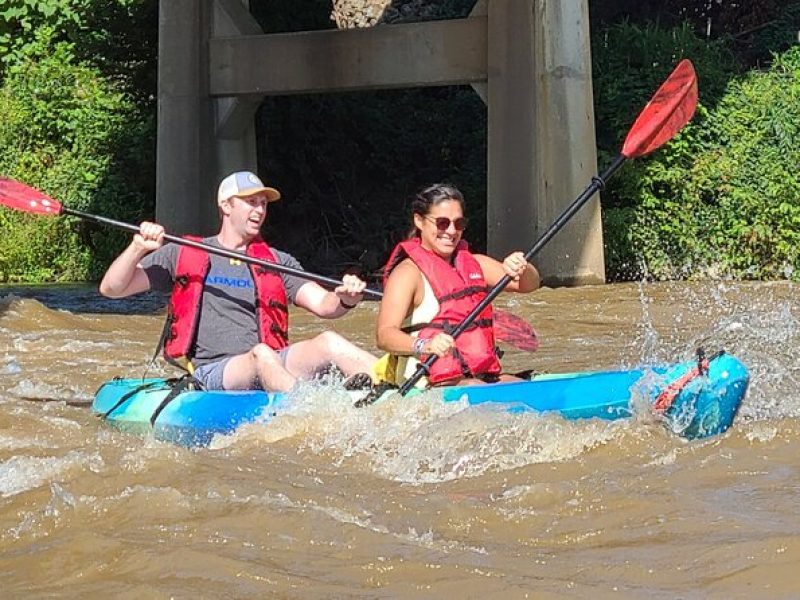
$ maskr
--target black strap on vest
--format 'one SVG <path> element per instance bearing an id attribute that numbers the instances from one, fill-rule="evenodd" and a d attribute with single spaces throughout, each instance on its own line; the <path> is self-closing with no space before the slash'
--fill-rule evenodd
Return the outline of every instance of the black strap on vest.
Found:
<path id="1" fill-rule="evenodd" d="M 278 325 L 273 321 L 270 325 L 270 331 L 277 336 L 279 336 L 282 340 L 288 344 L 288 337 L 285 331 Z"/>
<path id="2" fill-rule="evenodd" d="M 438 323 L 430 323 L 425 326 L 434 329 L 442 329 L 445 333 L 450 334 L 456 329 L 459 324 L 460 323 L 440 322 Z M 469 331 L 476 328 L 489 328 L 493 326 L 493 319 L 476 319 L 463 331 Z"/>
<path id="3" fill-rule="evenodd" d="M 268 306 L 271 308 L 276 308 L 284 312 L 288 313 L 288 306 L 285 304 L 273 299 L 269 299 L 268 302 Z"/>
<path id="4" fill-rule="evenodd" d="M 471 286 L 460 289 L 454 292 L 437 297 L 437 301 L 441 304 L 450 300 L 455 300 L 479 293 L 488 293 L 489 289 L 487 286 Z"/>
<path id="5" fill-rule="evenodd" d="M 401 331 L 408 333 L 416 332 L 426 328 L 441 329 L 446 333 L 451 333 L 458 326 L 450 323 L 432 323 L 420 323 L 401 327 Z M 470 324 L 465 331 L 467 331 L 481 327 L 487 328 L 493 326 L 493 319 L 477 319 Z"/>
<path id="6" fill-rule="evenodd" d="M 448 322 L 440 322 L 438 323 L 422 323 L 406 326 L 401 328 L 402 332 L 409 333 L 419 331 L 426 328 L 437 329 L 441 329 L 444 333 L 451 334 L 459 325 Z M 475 377 L 463 356 L 456 346 L 452 351 L 452 355 L 459 363 L 463 377 Z M 493 319 L 475 319 L 464 331 L 469 331 L 478 328 L 485 328 L 493 326 Z M 424 362 L 420 362 L 419 367 L 425 369 L 429 374 L 429 370 Z M 499 348 L 495 348 L 495 353 L 500 357 L 500 352 Z"/>
<path id="7" fill-rule="evenodd" d="M 165 323 L 153 355 L 149 363 L 154 365 L 158 357 L 161 353 L 167 363 L 183 371 L 189 371 L 186 365 L 179 362 L 166 354 L 165 349 L 166 342 L 174 337 L 172 327 L 178 317 L 169 311 Z M 186 357 L 189 364 L 191 364 L 191 357 Z"/>
<path id="8" fill-rule="evenodd" d="M 160 336 L 152 358 L 149 363 L 154 364 L 159 355 L 163 352 L 167 341 L 172 338 L 172 326 L 176 319 L 171 310 L 169 310 Z M 167 358 L 168 362 L 172 362 Z"/>

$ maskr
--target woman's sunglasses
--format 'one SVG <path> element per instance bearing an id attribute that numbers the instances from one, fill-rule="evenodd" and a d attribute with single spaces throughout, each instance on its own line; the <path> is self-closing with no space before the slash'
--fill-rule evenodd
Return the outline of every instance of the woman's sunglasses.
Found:
<path id="1" fill-rule="evenodd" d="M 436 225 L 437 230 L 444 232 L 450 227 L 451 221 L 456 231 L 463 232 L 467 225 L 467 219 L 464 217 L 460 217 L 452 220 L 446 217 L 435 217 L 437 218 L 427 216 L 423 217 Z"/>

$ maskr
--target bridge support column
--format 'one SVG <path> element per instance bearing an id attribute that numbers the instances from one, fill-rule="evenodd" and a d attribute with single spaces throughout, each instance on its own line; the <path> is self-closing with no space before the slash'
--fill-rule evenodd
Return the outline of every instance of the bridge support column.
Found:
<path id="1" fill-rule="evenodd" d="M 172 233 L 207 233 L 216 221 L 216 209 L 209 193 L 213 185 L 213 170 L 207 167 L 213 163 L 213 106 L 208 92 L 207 53 L 211 16 L 211 0 L 162 0 L 159 5 L 158 112 L 157 140 L 156 219 Z"/>
<path id="2" fill-rule="evenodd" d="M 488 198 L 487 217 L 489 252 L 499 258 L 514 250 L 526 251 L 589 182 L 596 173 L 596 161 L 587 0 L 562 0 L 558 2 L 542 2 L 538 0 L 489 0 L 488 5 Z M 592 199 L 534 260 L 547 285 L 599 283 L 605 281 L 599 199 Z"/>
<path id="3" fill-rule="evenodd" d="M 359 31 L 325 31 L 264 35 L 247 10 L 248 0 L 161 0 L 159 7 L 159 76 L 156 218 L 172 232 L 212 233 L 219 223 L 213 193 L 222 176 L 237 169 L 256 169 L 254 113 L 264 95 L 363 90 L 432 85 L 473 85 L 488 105 L 488 199 L 487 216 L 489 251 L 498 258 L 515 249 L 526 250 L 585 187 L 597 172 L 592 101 L 588 0 L 477 0 L 471 18 L 377 27 Z M 604 272 L 599 200 L 590 201 L 534 260 L 547 284 L 602 283 Z"/>
<path id="4" fill-rule="evenodd" d="M 234 97 L 218 97 L 214 99 L 215 123 L 215 155 L 216 159 L 215 172 L 217 182 L 234 171 L 247 170 L 258 173 L 256 142 L 255 114 L 263 99 L 261 93 Z M 252 35 L 262 35 L 263 31 L 248 10 L 250 0 L 217 0 L 214 4 L 214 16 L 212 30 L 213 37 Z M 252 60 L 261 60 L 254 56 Z"/>
<path id="5" fill-rule="evenodd" d="M 232 98 L 212 98 L 209 88 L 208 49 L 209 40 L 214 36 L 253 35 L 264 33 L 247 11 L 247 0 L 162 0 L 159 4 L 159 24 L 157 178 L 156 219 L 173 233 L 213 234 L 219 223 L 215 199 L 215 189 L 222 177 L 235 170 L 257 170 L 254 114 L 261 101 L 262 95 L 243 96 Z"/>

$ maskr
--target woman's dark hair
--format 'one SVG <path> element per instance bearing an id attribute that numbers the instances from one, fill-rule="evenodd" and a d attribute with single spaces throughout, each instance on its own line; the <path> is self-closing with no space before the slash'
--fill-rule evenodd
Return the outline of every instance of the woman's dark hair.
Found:
<path id="1" fill-rule="evenodd" d="M 462 194 L 458 188 L 451 184 L 443 183 L 437 183 L 423 189 L 414 196 L 411 203 L 412 220 L 414 215 L 417 214 L 423 217 L 428 215 L 432 207 L 446 201 L 457 201 L 464 209 L 464 199 Z M 409 232 L 408 238 L 418 237 L 420 233 L 414 225 Z"/>

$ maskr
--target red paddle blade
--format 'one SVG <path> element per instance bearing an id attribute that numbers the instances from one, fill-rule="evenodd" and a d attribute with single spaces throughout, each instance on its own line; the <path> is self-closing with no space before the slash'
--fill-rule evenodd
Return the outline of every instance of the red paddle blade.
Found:
<path id="1" fill-rule="evenodd" d="M 17 181 L 6 178 L 0 178 L 0 204 L 13 209 L 35 214 L 59 215 L 62 209 L 61 204 L 43 193 L 31 187 Z"/>
<path id="2" fill-rule="evenodd" d="M 656 92 L 637 118 L 627 136 L 621 154 L 627 158 L 632 158 L 645 155 L 658 148 L 670 139 L 691 119 L 694 114 L 698 98 L 697 78 L 693 65 L 688 59 L 683 59 Z"/>
<path id="3" fill-rule="evenodd" d="M 537 350 L 539 346 L 537 335 L 534 329 L 523 319 L 505 311 L 495 310 L 493 313 L 493 321 L 494 331 L 496 338 L 518 349 L 526 351 L 533 352 Z"/>

